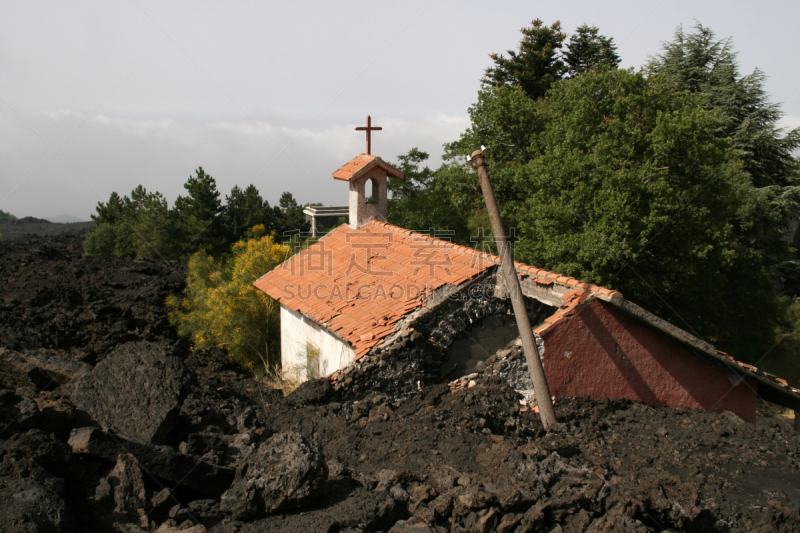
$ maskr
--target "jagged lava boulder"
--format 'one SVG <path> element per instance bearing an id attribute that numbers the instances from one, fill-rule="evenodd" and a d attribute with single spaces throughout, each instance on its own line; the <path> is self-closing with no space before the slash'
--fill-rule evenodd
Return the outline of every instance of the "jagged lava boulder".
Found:
<path id="1" fill-rule="evenodd" d="M 85 411 L 95 420 L 123 435 L 154 443 L 160 443 L 173 426 L 180 410 L 182 400 L 186 394 L 191 374 L 178 357 L 169 354 L 166 346 L 147 342 L 126 343 L 116 349 L 105 359 L 96 365 L 90 373 L 81 376 L 62 386 L 62 390 L 76 406 Z"/>
<path id="2" fill-rule="evenodd" d="M 100 480 L 95 492 L 95 499 L 110 511 L 114 518 L 123 522 L 130 522 L 139 524 L 142 528 L 147 528 L 149 524 L 147 515 L 148 509 L 148 502 L 143 475 L 137 459 L 133 454 L 123 453 L 118 455 L 116 464 L 109 474 Z"/>
<path id="3" fill-rule="evenodd" d="M 0 530 L 4 533 L 71 533 L 75 531 L 75 522 L 72 510 L 67 503 L 67 492 L 64 480 L 53 475 L 37 463 L 35 454 L 24 435 L 16 435 L 5 441 L 0 441 Z"/>
<path id="4" fill-rule="evenodd" d="M 309 443 L 300 434 L 293 432 L 275 434 L 259 446 L 257 450 L 243 459 L 230 489 L 222 495 L 220 509 L 231 514 L 235 520 L 249 520 L 259 518 L 278 510 L 301 508 L 309 503 L 323 491 L 328 474 L 328 470 L 321 448 L 317 445 Z"/>
<path id="5" fill-rule="evenodd" d="M 234 476 L 234 469 L 210 464 L 196 457 L 177 452 L 170 446 L 153 444 L 113 434 L 113 432 L 92 427 L 74 428 L 69 438 L 68 444 L 74 454 L 85 454 L 110 461 L 117 461 L 120 454 L 129 453 L 135 456 L 139 464 L 152 475 L 173 485 L 183 485 L 202 495 L 217 498 L 230 486 Z"/>

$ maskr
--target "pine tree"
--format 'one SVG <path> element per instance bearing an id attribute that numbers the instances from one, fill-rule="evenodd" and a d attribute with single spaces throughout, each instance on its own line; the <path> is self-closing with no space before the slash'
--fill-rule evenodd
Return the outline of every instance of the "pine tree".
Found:
<path id="1" fill-rule="evenodd" d="M 98 202 L 96 215 L 91 215 L 96 224 L 84 240 L 84 255 L 89 256 L 148 257 L 164 261 L 174 260 L 175 238 L 174 222 L 170 214 L 166 200 L 159 192 L 149 192 L 140 184 L 127 196 L 120 197 L 116 192 L 112 193 L 107 203 Z"/>
<path id="2" fill-rule="evenodd" d="M 120 227 L 124 219 L 125 213 L 125 202 L 116 192 L 112 192 L 107 203 L 98 202 L 96 209 L 97 214 L 90 215 L 95 224 L 85 238 L 83 244 L 85 256 L 92 257 L 116 255 L 118 234 L 122 231 Z"/>
<path id="3" fill-rule="evenodd" d="M 274 221 L 274 230 L 279 240 L 284 241 L 288 240 L 297 233 L 306 234 L 310 231 L 310 225 L 303 212 L 303 207 L 300 206 L 290 192 L 284 192 L 279 201 L 279 206 L 273 207 Z"/>
<path id="4" fill-rule="evenodd" d="M 569 76 L 574 77 L 582 74 L 593 68 L 604 67 L 615 69 L 620 64 L 620 59 L 616 52 L 616 47 L 612 38 L 599 35 L 599 28 L 585 24 L 577 28 L 577 33 L 572 35 L 567 45 L 567 50 L 564 54 L 564 59 L 569 68 Z"/>
<path id="5" fill-rule="evenodd" d="M 259 224 L 263 225 L 268 233 L 274 230 L 274 213 L 267 201 L 263 199 L 255 186 L 251 184 L 243 191 L 237 186 L 232 187 L 230 195 L 226 196 L 226 203 L 222 210 L 222 217 L 228 242 L 232 244 L 244 236 L 253 227 Z"/>
<path id="6" fill-rule="evenodd" d="M 481 145 L 489 146 L 491 157 L 498 161 L 524 161 L 528 159 L 535 116 L 532 111 L 535 101 L 543 98 L 552 85 L 565 77 L 574 78 L 594 68 L 617 68 L 619 61 L 613 39 L 599 34 L 598 28 L 584 24 L 571 36 L 566 52 L 561 52 L 566 38 L 558 21 L 547 27 L 537 18 L 530 27 L 521 29 L 523 35 L 518 52 L 508 51 L 509 57 L 491 54 L 496 66 L 488 68 L 483 79 L 477 102 L 469 108 L 471 126 L 458 141 L 445 145 L 447 159 L 452 162 L 459 156 L 465 156 Z M 448 168 L 451 177 L 458 173 L 457 166 Z"/>
<path id="7" fill-rule="evenodd" d="M 746 76 L 740 76 L 731 38 L 717 41 L 712 30 L 697 23 L 692 33 L 685 33 L 681 27 L 677 28 L 673 42 L 663 42 L 664 52 L 650 59 L 649 68 L 651 72 L 663 75 L 680 90 L 701 93 L 706 97 L 706 107 L 721 112 L 722 126 L 717 134 L 729 139 L 756 187 L 778 186 L 783 187 L 797 184 L 792 151 L 800 146 L 800 127 L 782 137 L 778 122 L 782 116 L 780 106 L 769 101 L 763 86 L 765 75 L 758 69 Z"/>
<path id="8" fill-rule="evenodd" d="M 739 230 L 753 242 L 758 241 L 765 245 L 772 243 L 769 259 L 783 292 L 791 296 L 800 294 L 800 260 L 792 256 L 786 244 L 778 239 L 781 229 L 785 229 L 800 213 L 800 175 L 793 153 L 800 145 L 800 127 L 783 135 L 778 123 L 782 115 L 779 104 L 770 103 L 763 86 L 765 75 L 757 68 L 749 75 L 741 76 L 731 38 L 718 40 L 712 30 L 697 23 L 692 32 L 686 34 L 680 26 L 676 31 L 673 41 L 663 43 L 665 52 L 652 58 L 648 66 L 652 73 L 662 75 L 678 89 L 702 94 L 706 108 L 719 114 L 721 122 L 716 135 L 729 141 L 757 193 L 769 199 L 768 209 L 753 214 L 772 221 L 773 233 L 754 233 L 750 225 L 743 224 Z"/>
<path id="9" fill-rule="evenodd" d="M 219 214 L 221 210 L 221 203 L 214 178 L 210 174 L 206 174 L 202 167 L 198 167 L 195 176 L 190 176 L 184 186 L 188 193 L 187 196 L 179 196 L 176 200 L 173 208 L 179 233 L 180 255 L 187 256 L 199 249 L 204 248 L 210 251 L 216 251 L 224 242 Z"/>
<path id="10" fill-rule="evenodd" d="M 124 210 L 125 204 L 122 199 L 116 192 L 112 192 L 107 203 L 99 202 L 96 208 L 97 214 L 90 215 L 92 219 L 97 225 L 104 224 L 114 224 L 120 222 L 124 215 Z"/>
<path id="11" fill-rule="evenodd" d="M 129 240 L 118 233 L 117 245 L 122 253 L 130 243 L 136 257 L 148 257 L 163 261 L 174 260 L 174 228 L 170 215 L 167 202 L 160 192 L 149 192 L 140 184 L 132 191 L 130 199 L 125 196 L 126 210 L 124 221 L 119 228 L 128 234 Z"/>
<path id="12" fill-rule="evenodd" d="M 566 36 L 561 30 L 561 22 L 557 21 L 548 27 L 539 19 L 535 19 L 530 27 L 521 29 L 523 36 L 518 52 L 508 51 L 508 57 L 496 53 L 490 55 L 496 66 L 488 68 L 482 81 L 485 87 L 512 86 L 520 86 L 530 98 L 537 99 L 543 96 L 554 82 L 562 78 L 567 69 L 559 54 Z"/>
<path id="13" fill-rule="evenodd" d="M 429 157 L 427 153 L 413 147 L 407 154 L 399 155 L 396 167 L 404 174 L 404 179 L 390 179 L 388 186 L 391 197 L 388 201 L 388 221 L 399 226 L 420 231 L 434 230 L 440 232 L 433 236 L 444 237 L 454 242 L 469 243 L 469 237 L 466 219 L 451 202 L 451 194 L 445 188 L 438 186 L 436 173 L 427 166 L 422 166 Z"/>
<path id="14" fill-rule="evenodd" d="M 13 214 L 5 212 L 1 210 L 0 211 L 0 223 L 9 223 L 14 221 L 18 218 L 13 215 Z"/>

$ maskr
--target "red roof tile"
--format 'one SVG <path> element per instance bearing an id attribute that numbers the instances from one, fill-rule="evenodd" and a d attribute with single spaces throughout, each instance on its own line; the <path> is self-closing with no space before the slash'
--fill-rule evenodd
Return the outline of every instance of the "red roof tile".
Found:
<path id="1" fill-rule="evenodd" d="M 383 170 L 390 176 L 396 178 L 401 179 L 405 176 L 398 170 L 384 162 L 379 156 L 367 155 L 362 153 L 333 173 L 333 178 L 345 181 L 350 181 L 363 175 L 372 169 L 379 168 Z"/>

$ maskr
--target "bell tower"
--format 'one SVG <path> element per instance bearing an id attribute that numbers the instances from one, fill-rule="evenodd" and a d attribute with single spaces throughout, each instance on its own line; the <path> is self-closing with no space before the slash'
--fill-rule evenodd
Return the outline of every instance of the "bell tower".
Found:
<path id="1" fill-rule="evenodd" d="M 388 216 L 387 190 L 389 177 L 403 179 L 403 174 L 393 167 L 384 162 L 381 158 L 371 155 L 371 132 L 383 129 L 380 127 L 372 127 L 371 118 L 368 114 L 366 127 L 356 127 L 356 131 L 366 131 L 366 153 L 360 154 L 355 158 L 333 173 L 333 178 L 349 182 L 350 186 L 349 199 L 349 225 L 356 230 L 371 219 L 387 222 Z"/>
<path id="2" fill-rule="evenodd" d="M 361 227 L 371 219 L 386 222 L 388 213 L 387 190 L 389 177 L 404 179 L 402 173 L 376 156 L 361 153 L 352 160 L 333 173 L 333 178 L 349 182 L 349 225 L 355 229 Z"/>

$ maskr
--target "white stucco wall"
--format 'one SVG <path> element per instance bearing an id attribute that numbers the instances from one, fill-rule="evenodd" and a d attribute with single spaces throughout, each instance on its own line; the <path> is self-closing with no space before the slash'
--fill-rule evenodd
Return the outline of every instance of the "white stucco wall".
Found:
<path id="1" fill-rule="evenodd" d="M 355 356 L 353 349 L 345 342 L 337 338 L 320 325 L 299 313 L 281 305 L 280 311 L 281 329 L 281 358 L 283 372 L 303 381 L 308 380 L 307 369 L 307 342 L 311 342 L 319 351 L 319 376 L 325 376 L 348 365 Z"/>

